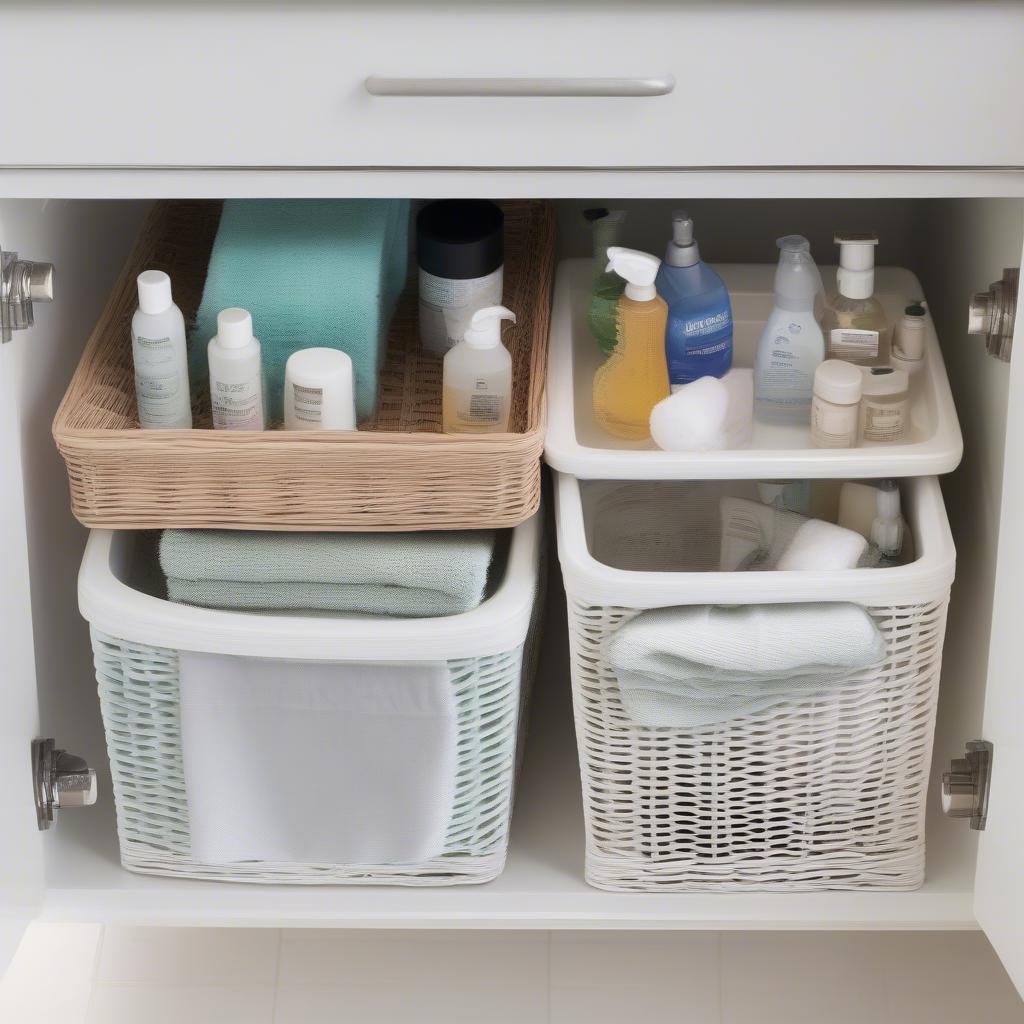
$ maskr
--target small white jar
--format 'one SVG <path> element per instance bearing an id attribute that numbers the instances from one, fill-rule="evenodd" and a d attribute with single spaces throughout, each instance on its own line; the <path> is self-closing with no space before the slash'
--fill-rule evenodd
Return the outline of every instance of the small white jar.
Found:
<path id="1" fill-rule="evenodd" d="M 848 362 L 833 359 L 821 362 L 815 371 L 811 409 L 811 436 L 814 446 L 822 448 L 848 448 L 856 446 L 863 375 L 860 367 Z"/>
<path id="2" fill-rule="evenodd" d="M 891 367 L 864 367 L 863 374 L 859 432 L 862 443 L 873 444 L 889 444 L 902 442 L 906 434 L 909 405 L 909 376 L 905 370 Z"/>
<path id="3" fill-rule="evenodd" d="M 286 430 L 356 430 L 355 420 L 352 360 L 345 352 L 323 347 L 315 347 L 296 351 L 291 354 L 286 362 L 284 393 L 284 425 Z"/>

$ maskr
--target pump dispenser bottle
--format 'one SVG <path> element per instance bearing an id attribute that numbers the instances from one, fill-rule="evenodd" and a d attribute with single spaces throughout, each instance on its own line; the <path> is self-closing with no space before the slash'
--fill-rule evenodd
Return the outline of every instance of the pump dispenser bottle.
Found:
<path id="1" fill-rule="evenodd" d="M 625 439 L 640 440 L 650 437 L 649 419 L 652 408 L 670 393 L 665 351 L 665 333 L 668 314 L 667 304 L 657 293 L 654 282 L 661 262 L 651 254 L 614 246 L 609 248 L 607 269 L 612 270 L 626 281 L 626 287 L 617 304 L 617 342 L 614 351 L 594 375 L 593 400 L 595 416 L 599 424 L 608 434 Z"/>
<path id="2" fill-rule="evenodd" d="M 448 433 L 485 433 L 506 432 L 509 426 L 512 379 L 512 357 L 501 341 L 501 321 L 506 320 L 516 321 L 515 313 L 502 306 L 490 306 L 475 312 L 462 341 L 447 352 L 443 362 L 443 430 Z"/>
<path id="3" fill-rule="evenodd" d="M 666 354 L 671 391 L 706 376 L 722 377 L 731 369 L 733 353 L 733 319 L 728 293 L 719 275 L 702 261 L 694 235 L 693 221 L 684 210 L 673 213 L 672 237 L 656 279 L 657 292 L 668 304 L 669 312 L 666 335 Z"/>
<path id="4" fill-rule="evenodd" d="M 608 260 L 607 251 L 609 247 L 619 244 L 622 226 L 626 216 L 625 210 L 611 210 L 601 207 L 584 210 L 584 217 L 591 224 L 593 240 L 594 266 L 591 301 L 588 313 L 588 328 L 605 356 L 609 355 L 616 345 L 616 312 L 618 300 L 622 294 L 625 282 L 616 274 L 606 269 Z"/>
<path id="5" fill-rule="evenodd" d="M 826 355 L 824 338 L 814 314 L 815 301 L 822 288 L 820 275 L 811 255 L 809 241 L 802 236 L 790 235 L 777 240 L 780 255 L 774 283 L 775 303 L 759 339 L 756 350 L 754 376 L 755 407 L 757 418 L 763 421 L 806 425 L 809 421 L 815 371 Z"/>
<path id="6" fill-rule="evenodd" d="M 874 248 L 878 243 L 877 237 L 868 235 L 835 235 L 835 241 L 840 247 L 840 260 L 836 275 L 837 291 L 829 299 L 825 310 L 824 325 L 830 358 L 871 366 L 889 365 L 892 327 L 880 303 L 874 297 Z"/>

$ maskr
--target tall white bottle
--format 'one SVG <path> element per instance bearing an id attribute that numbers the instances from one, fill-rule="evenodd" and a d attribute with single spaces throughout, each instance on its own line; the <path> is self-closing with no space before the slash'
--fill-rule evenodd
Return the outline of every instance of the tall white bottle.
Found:
<path id="1" fill-rule="evenodd" d="M 170 277 L 162 271 L 146 270 L 137 277 L 139 306 L 133 317 L 131 326 L 132 346 L 139 424 L 144 429 L 191 429 L 192 420 L 184 320 L 180 309 L 173 303 Z"/>
<path id="2" fill-rule="evenodd" d="M 775 303 L 757 343 L 754 372 L 755 411 L 758 419 L 770 422 L 805 424 L 809 422 L 814 376 L 817 367 L 825 359 L 825 340 L 814 313 L 816 299 L 822 288 L 820 275 L 810 253 L 810 244 L 804 236 L 790 235 L 777 240 L 780 255 L 774 282 Z"/>
<path id="3" fill-rule="evenodd" d="M 208 349 L 211 405 L 214 429 L 261 431 L 265 429 L 265 412 L 260 343 L 254 336 L 251 315 L 247 310 L 229 307 L 218 314 L 217 323 L 218 334 L 209 342 Z"/>
<path id="4" fill-rule="evenodd" d="M 443 430 L 448 433 L 490 433 L 507 431 L 510 417 L 512 374 L 511 355 L 501 342 L 501 321 L 507 319 L 515 321 L 515 314 L 503 306 L 490 306 L 475 312 L 463 340 L 446 353 L 443 363 Z"/>

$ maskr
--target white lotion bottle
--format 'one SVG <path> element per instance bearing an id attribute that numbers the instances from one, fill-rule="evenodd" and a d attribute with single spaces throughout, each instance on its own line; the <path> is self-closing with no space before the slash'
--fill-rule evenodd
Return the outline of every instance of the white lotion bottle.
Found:
<path id="1" fill-rule="evenodd" d="M 515 322 L 515 313 L 502 306 L 490 306 L 475 312 L 462 341 L 446 353 L 443 363 L 443 428 L 446 433 L 494 433 L 507 431 L 510 417 L 512 374 L 511 355 L 501 342 L 501 321 L 507 319 Z"/>
<path id="2" fill-rule="evenodd" d="M 217 324 L 218 334 L 209 342 L 208 351 L 211 404 L 214 429 L 261 431 L 265 429 L 265 411 L 262 376 L 261 351 L 259 342 L 253 335 L 253 327 L 250 312 L 239 308 L 228 308 L 218 313 Z"/>
<path id="3" fill-rule="evenodd" d="M 192 421 L 184 320 L 180 309 L 173 303 L 170 277 L 162 271 L 148 270 L 138 275 L 137 282 L 139 306 L 133 317 L 131 326 L 132 348 L 139 424 L 142 429 L 191 429 Z"/>
<path id="4" fill-rule="evenodd" d="M 774 283 L 775 303 L 758 341 L 755 358 L 754 383 L 755 411 L 761 421 L 807 425 L 809 420 L 815 370 L 825 357 L 825 339 L 814 313 L 816 299 L 822 290 L 821 277 L 810 253 L 810 244 L 804 236 L 790 235 L 777 240 L 780 255 Z"/>
<path id="5" fill-rule="evenodd" d="M 283 407 L 285 430 L 356 430 L 353 382 L 353 365 L 349 355 L 341 351 L 324 347 L 313 347 L 292 352 L 286 363 Z"/>

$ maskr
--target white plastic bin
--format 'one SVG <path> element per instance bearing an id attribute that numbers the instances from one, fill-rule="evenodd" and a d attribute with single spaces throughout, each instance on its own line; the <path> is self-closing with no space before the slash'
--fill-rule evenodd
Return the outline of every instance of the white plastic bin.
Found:
<path id="1" fill-rule="evenodd" d="M 925 806 L 948 594 L 955 568 L 955 553 L 937 479 L 919 478 L 902 482 L 904 512 L 912 532 L 914 561 L 896 567 L 830 572 L 717 572 L 720 493 L 757 496 L 753 483 L 581 481 L 559 474 L 557 485 L 558 548 L 568 601 L 573 698 L 585 806 L 587 881 L 601 888 L 644 891 L 719 890 L 910 889 L 924 880 Z M 882 664 L 844 677 L 824 692 L 715 725 L 692 729 L 636 725 L 626 711 L 604 646 L 617 629 L 646 609 L 699 605 L 748 605 L 833 601 L 858 603 L 869 612 L 885 639 L 887 652 Z"/>
<path id="2" fill-rule="evenodd" d="M 584 479 L 672 480 L 908 477 L 951 472 L 959 463 L 964 445 L 939 343 L 930 316 L 926 317 L 926 360 L 912 382 L 907 436 L 901 443 L 861 445 L 845 449 L 824 449 L 813 446 L 808 423 L 779 425 L 755 421 L 753 438 L 748 447 L 707 452 L 661 451 L 651 440 L 629 441 L 609 436 L 595 420 L 592 395 L 593 377 L 604 358 L 587 325 L 593 278 L 593 259 L 574 258 L 561 262 L 557 271 L 552 310 L 547 391 L 548 413 L 544 460 L 554 469 Z M 760 264 L 715 264 L 728 290 L 733 310 L 734 367 L 753 367 L 758 339 L 773 306 L 775 262 Z M 906 306 L 925 297 L 916 275 L 903 268 L 878 267 L 875 273 L 875 294 L 894 323 L 899 321 Z M 834 285 L 836 267 L 822 266 L 826 291 Z"/>
<path id="3" fill-rule="evenodd" d="M 79 576 L 79 603 L 91 631 L 115 796 L 122 863 L 130 870 L 183 877 L 258 882 L 438 885 L 489 880 L 500 873 L 505 861 L 523 707 L 534 663 L 542 597 L 539 581 L 541 523 L 537 515 L 512 531 L 503 573 L 484 602 L 465 614 L 425 619 L 216 611 L 164 601 L 155 560 L 155 534 L 93 531 Z"/>

